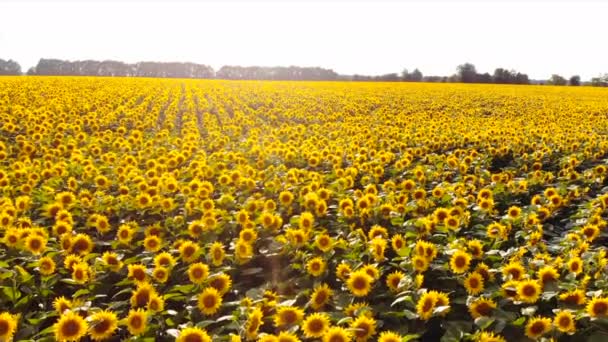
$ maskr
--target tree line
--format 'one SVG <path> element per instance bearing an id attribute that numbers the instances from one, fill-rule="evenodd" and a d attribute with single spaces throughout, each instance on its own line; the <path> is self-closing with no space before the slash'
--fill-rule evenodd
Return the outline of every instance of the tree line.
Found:
<path id="1" fill-rule="evenodd" d="M 376 76 L 356 75 L 340 75 L 333 70 L 317 67 L 305 67 L 291 66 L 287 67 L 233 66 L 223 66 L 216 72 L 211 66 L 193 63 L 169 62 L 139 62 L 131 64 L 112 60 L 98 61 L 94 60 L 72 61 L 44 58 L 39 60 L 38 64 L 27 71 L 27 75 L 103 76 L 148 77 L 173 78 L 198 78 L 205 79 L 212 78 L 238 80 L 340 80 L 363 81 L 404 82 L 444 82 L 514 84 L 537 84 L 568 85 L 577 86 L 582 84 L 580 76 L 575 75 L 567 79 L 560 75 L 554 74 L 547 80 L 530 80 L 527 74 L 503 68 L 496 68 L 493 74 L 485 73 L 479 73 L 474 65 L 470 63 L 465 63 L 457 66 L 456 73 L 450 76 L 439 76 L 425 75 L 417 68 L 412 71 L 406 69 L 399 73 L 392 73 Z M 0 75 L 21 75 L 22 71 L 20 66 L 16 61 L 0 59 Z M 603 74 L 584 84 L 593 86 L 608 86 L 608 74 Z"/>

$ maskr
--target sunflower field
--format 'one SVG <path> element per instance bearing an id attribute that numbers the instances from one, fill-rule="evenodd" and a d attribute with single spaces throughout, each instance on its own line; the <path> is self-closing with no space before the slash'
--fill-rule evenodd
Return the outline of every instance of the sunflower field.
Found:
<path id="1" fill-rule="evenodd" d="M 569 87 L 389 83 L 281 82 L 65 77 L 2 77 L 0 87 L 0 341 L 178 341 L 182 342 L 239 341 L 282 342 L 530 341 L 608 341 L 608 175 L 608 91 L 599 88 Z"/>

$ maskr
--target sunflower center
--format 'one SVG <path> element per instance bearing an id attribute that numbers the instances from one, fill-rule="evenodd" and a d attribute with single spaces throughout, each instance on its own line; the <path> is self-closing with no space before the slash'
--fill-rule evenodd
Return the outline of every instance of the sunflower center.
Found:
<path id="1" fill-rule="evenodd" d="M 605 315 L 608 311 L 608 304 L 603 302 L 598 302 L 600 303 L 595 303 L 595 305 L 593 307 L 593 312 L 597 315 Z"/>
<path id="2" fill-rule="evenodd" d="M 318 333 L 323 329 L 324 325 L 322 321 L 320 320 L 313 320 L 308 323 L 308 328 L 311 332 L 316 333 Z"/>
<path id="3" fill-rule="evenodd" d="M 216 301 L 215 297 L 211 296 L 207 296 L 203 298 L 203 303 L 205 307 L 210 308 L 214 307 L 216 305 Z"/>
<path id="4" fill-rule="evenodd" d="M 77 335 L 79 331 L 80 325 L 74 320 L 69 320 L 62 325 L 61 329 L 64 336 L 69 337 Z"/>
<path id="5" fill-rule="evenodd" d="M 4 320 L 0 321 L 0 336 L 5 335 L 8 333 L 10 327 L 8 322 Z"/>
<path id="6" fill-rule="evenodd" d="M 106 332 L 110 327 L 110 323 L 109 321 L 104 319 L 96 324 L 94 327 L 95 332 L 100 334 Z"/>
<path id="7" fill-rule="evenodd" d="M 141 327 L 143 323 L 142 318 L 138 316 L 135 316 L 131 318 L 129 323 L 133 328 L 137 329 Z"/>
<path id="8" fill-rule="evenodd" d="M 539 335 L 543 333 L 545 329 L 545 326 L 543 322 L 537 322 L 533 323 L 530 329 L 531 331 L 534 335 Z"/>
<path id="9" fill-rule="evenodd" d="M 523 287 L 522 292 L 525 296 L 534 296 L 536 293 L 536 289 L 531 285 L 527 285 Z"/>
<path id="10" fill-rule="evenodd" d="M 465 267 L 466 263 L 466 262 L 465 258 L 461 256 L 457 256 L 455 259 L 455 265 L 459 268 Z"/>
<path id="11" fill-rule="evenodd" d="M 479 286 L 479 280 L 476 278 L 472 278 L 469 280 L 469 284 L 471 288 L 478 288 Z"/>
<path id="12" fill-rule="evenodd" d="M 370 326 L 366 323 L 361 323 L 356 327 L 356 331 L 355 335 L 360 338 L 366 337 L 370 329 Z"/>
<path id="13" fill-rule="evenodd" d="M 284 313 L 283 311 L 282 317 L 286 324 L 291 324 L 295 322 L 297 318 L 295 312 L 289 311 L 285 311 Z"/>
<path id="14" fill-rule="evenodd" d="M 353 282 L 353 288 L 357 289 L 358 290 L 362 290 L 366 288 L 367 284 L 365 278 L 361 277 L 356 277 Z"/>
<path id="15" fill-rule="evenodd" d="M 199 335 L 195 333 L 193 333 L 186 335 L 183 339 L 183 341 L 188 342 L 203 342 L 203 339 Z"/>
<path id="16" fill-rule="evenodd" d="M 568 327 L 570 325 L 571 321 L 569 317 L 567 316 L 563 316 L 559 318 L 558 324 L 562 327 Z"/>

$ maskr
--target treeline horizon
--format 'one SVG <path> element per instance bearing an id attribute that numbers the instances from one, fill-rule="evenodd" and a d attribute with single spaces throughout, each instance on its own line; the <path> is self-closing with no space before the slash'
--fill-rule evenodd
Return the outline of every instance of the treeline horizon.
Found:
<path id="1" fill-rule="evenodd" d="M 109 60 L 100 61 L 94 60 L 70 61 L 66 60 L 41 58 L 36 66 L 30 68 L 27 72 L 23 73 L 20 65 L 16 61 L 0 59 L 0 75 L 78 76 L 129 77 L 182 78 L 207 79 L 246 80 L 274 80 L 347 81 L 392 82 L 419 82 L 464 83 L 519 84 L 531 84 L 608 86 L 608 73 L 593 78 L 589 81 L 582 82 L 580 76 L 574 75 L 567 79 L 560 75 L 554 73 L 548 80 L 531 80 L 527 74 L 504 68 L 496 68 L 493 74 L 478 72 L 473 64 L 465 63 L 457 66 L 455 74 L 448 76 L 425 75 L 417 68 L 410 72 L 406 69 L 399 73 L 392 73 L 376 76 L 358 75 L 341 75 L 333 70 L 319 67 L 280 66 L 274 67 L 248 66 L 249 67 L 225 65 L 216 71 L 208 65 L 186 62 L 147 62 L 127 63 L 119 61 Z"/>

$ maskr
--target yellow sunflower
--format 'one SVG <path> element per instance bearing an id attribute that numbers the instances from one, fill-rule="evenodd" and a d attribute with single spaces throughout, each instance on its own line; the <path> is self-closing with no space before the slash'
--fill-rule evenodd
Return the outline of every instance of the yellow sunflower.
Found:
<path id="1" fill-rule="evenodd" d="M 361 315 L 351 322 L 350 327 L 354 332 L 354 337 L 357 342 L 364 342 L 370 339 L 374 335 L 376 334 L 376 320 L 368 315 Z"/>
<path id="2" fill-rule="evenodd" d="M 330 302 L 333 292 L 331 288 L 327 284 L 323 283 L 315 287 L 315 288 L 311 296 L 310 302 L 313 309 L 318 310 L 322 308 Z"/>
<path id="3" fill-rule="evenodd" d="M 594 318 L 599 317 L 604 317 L 608 316 L 608 298 L 604 297 L 595 297 L 589 301 L 586 307 L 586 311 L 589 316 Z"/>
<path id="4" fill-rule="evenodd" d="M 566 333 L 571 334 L 575 332 L 576 330 L 575 322 L 575 318 L 572 312 L 563 310 L 557 313 L 553 321 L 554 326 L 560 331 Z"/>
<path id="5" fill-rule="evenodd" d="M 278 307 L 274 318 L 274 322 L 276 327 L 283 327 L 292 325 L 296 324 L 302 320 L 304 315 L 304 311 L 297 307 L 285 306 Z"/>
<path id="6" fill-rule="evenodd" d="M 322 338 L 322 342 L 349 342 L 352 340 L 352 336 L 350 332 L 349 331 L 345 329 L 340 327 L 334 326 L 335 327 L 330 327 L 325 333 Z"/>
<path id="7" fill-rule="evenodd" d="M 101 311 L 91 315 L 89 318 L 90 325 L 89 326 L 89 334 L 92 339 L 98 341 L 109 339 L 113 335 L 116 330 L 118 326 L 118 320 L 117 316 L 114 312 L 110 311 Z"/>
<path id="8" fill-rule="evenodd" d="M 74 312 L 68 311 L 60 316 L 58 321 L 55 324 L 53 328 L 56 341 L 77 341 L 84 337 L 87 331 L 88 325 L 84 318 Z"/>
<path id="9" fill-rule="evenodd" d="M 190 328 L 185 328 L 180 331 L 176 342 L 210 342 L 212 341 L 208 334 L 207 334 L 206 330 L 195 327 L 188 327 Z"/>
<path id="10" fill-rule="evenodd" d="M 10 341 L 15 333 L 17 327 L 18 321 L 16 317 L 7 312 L 2 312 L 0 315 L 0 341 Z"/>
<path id="11" fill-rule="evenodd" d="M 148 315 L 146 311 L 142 309 L 138 309 L 134 310 L 133 309 L 129 311 L 126 321 L 127 328 L 130 334 L 136 336 L 143 334 L 147 328 L 147 323 Z"/>
<path id="12" fill-rule="evenodd" d="M 359 270 L 350 273 L 346 282 L 348 287 L 350 291 L 354 296 L 359 297 L 366 296 L 371 290 L 372 284 L 374 279 L 367 273 L 363 270 Z"/>
<path id="13" fill-rule="evenodd" d="M 215 288 L 211 287 L 207 287 L 199 294 L 197 302 L 198 302 L 198 307 L 201 312 L 206 315 L 212 315 L 216 313 L 220 308 L 222 304 L 222 298 L 219 292 Z"/>
<path id="14" fill-rule="evenodd" d="M 450 262 L 450 267 L 453 272 L 459 274 L 465 273 L 468 269 L 470 264 L 471 259 L 471 255 L 466 252 L 461 250 L 457 250 L 451 257 Z"/>
<path id="15" fill-rule="evenodd" d="M 497 305 L 493 300 L 484 298 L 480 298 L 470 303 L 468 309 L 472 317 L 475 319 L 482 316 L 486 316 L 490 317 L 494 309 L 496 309 Z"/>
<path id="16" fill-rule="evenodd" d="M 537 302 L 542 292 L 542 288 L 537 280 L 522 280 L 517 285 L 517 291 L 518 299 L 524 302 L 529 303 L 533 303 Z"/>
<path id="17" fill-rule="evenodd" d="M 543 317 L 534 317 L 529 320 L 525 328 L 525 332 L 526 336 L 532 339 L 536 339 L 551 331 L 552 323 L 551 319 Z"/>
<path id="18" fill-rule="evenodd" d="M 476 272 L 471 272 L 464 281 L 464 286 L 468 293 L 472 295 L 476 295 L 483 291 L 484 289 L 484 279 L 482 275 Z"/>
<path id="19" fill-rule="evenodd" d="M 307 316 L 304 320 L 302 324 L 302 329 L 305 337 L 310 338 L 318 338 L 323 336 L 325 332 L 329 329 L 330 323 L 330 319 L 328 315 L 324 313 L 314 313 Z"/>

